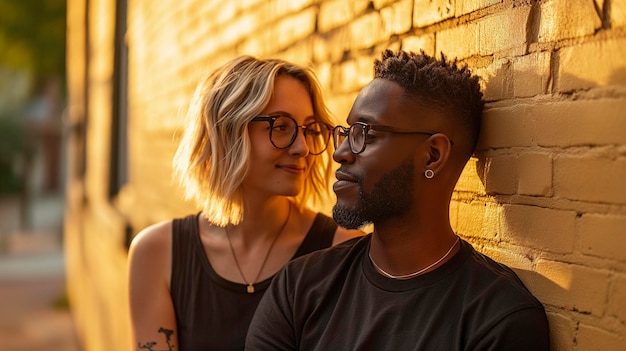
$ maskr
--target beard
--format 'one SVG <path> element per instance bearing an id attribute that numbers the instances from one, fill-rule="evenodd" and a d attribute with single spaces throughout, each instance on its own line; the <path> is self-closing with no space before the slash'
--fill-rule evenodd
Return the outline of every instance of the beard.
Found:
<path id="1" fill-rule="evenodd" d="M 367 193 L 363 192 L 362 180 L 359 178 L 359 198 L 357 204 L 353 207 L 341 206 L 337 204 L 334 206 L 332 212 L 334 220 L 341 226 L 348 229 L 357 229 L 369 223 L 374 223 L 405 215 L 412 208 L 414 191 L 413 184 L 414 177 L 413 164 L 412 160 L 407 160 L 393 170 L 384 175 L 372 188 L 371 192 Z"/>

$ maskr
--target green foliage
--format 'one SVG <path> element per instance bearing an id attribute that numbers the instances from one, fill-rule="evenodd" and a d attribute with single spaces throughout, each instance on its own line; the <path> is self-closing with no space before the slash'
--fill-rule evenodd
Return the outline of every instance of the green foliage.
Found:
<path id="1" fill-rule="evenodd" d="M 37 81 L 41 80 L 50 75 L 65 76 L 66 0 L 1 0 L 0 5 L 0 65 L 22 69 L 32 72 Z"/>

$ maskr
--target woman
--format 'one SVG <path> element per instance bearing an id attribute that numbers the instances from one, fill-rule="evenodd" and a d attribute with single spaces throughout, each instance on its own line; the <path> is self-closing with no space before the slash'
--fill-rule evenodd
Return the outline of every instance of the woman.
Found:
<path id="1" fill-rule="evenodd" d="M 199 214 L 160 223 L 146 228 L 133 239 L 129 254 L 129 294 L 135 349 L 164 350 L 243 350 L 248 325 L 259 301 L 274 275 L 289 260 L 315 250 L 324 248 L 361 234 L 338 227 L 332 219 L 308 208 L 309 200 L 320 200 L 328 192 L 331 170 L 329 142 L 332 122 L 322 99 L 319 84 L 311 71 L 281 60 L 264 60 L 243 56 L 233 60 L 211 74 L 196 90 L 180 145 L 174 158 L 174 169 L 189 198 L 196 200 L 203 210 Z"/>

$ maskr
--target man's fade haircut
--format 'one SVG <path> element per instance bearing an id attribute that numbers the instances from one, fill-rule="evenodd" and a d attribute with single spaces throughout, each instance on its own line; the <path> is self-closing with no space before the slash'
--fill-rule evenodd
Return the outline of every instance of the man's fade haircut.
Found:
<path id="1" fill-rule="evenodd" d="M 185 191 L 185 198 L 197 202 L 210 222 L 219 226 L 239 223 L 243 217 L 242 180 L 248 175 L 251 144 L 247 128 L 250 121 L 261 113 L 268 104 L 274 92 L 274 85 L 277 77 L 282 76 L 292 77 L 303 83 L 311 99 L 315 120 L 331 125 L 335 124 L 323 100 L 321 86 L 312 70 L 280 59 L 259 59 L 248 55 L 235 58 L 211 73 L 200 82 L 192 98 L 183 127 L 184 131 L 173 161 L 174 175 Z M 310 200 L 321 200 L 328 196 L 332 166 L 331 159 L 332 151 L 330 144 L 325 152 L 312 158 L 309 172 L 301 192 L 294 200 L 300 205 Z"/>
<path id="2" fill-rule="evenodd" d="M 443 110 L 454 112 L 462 126 L 471 132 L 471 146 L 472 152 L 477 142 L 481 124 L 481 118 L 484 104 L 483 95 L 480 90 L 479 77 L 472 74 L 466 65 L 458 68 L 457 59 L 450 61 L 441 53 L 441 60 L 425 54 L 423 50 L 419 53 L 402 51 L 394 52 L 386 49 L 382 54 L 380 59 L 374 60 L 374 78 L 380 78 L 392 81 L 400 85 L 403 89 L 406 96 L 437 107 Z"/>

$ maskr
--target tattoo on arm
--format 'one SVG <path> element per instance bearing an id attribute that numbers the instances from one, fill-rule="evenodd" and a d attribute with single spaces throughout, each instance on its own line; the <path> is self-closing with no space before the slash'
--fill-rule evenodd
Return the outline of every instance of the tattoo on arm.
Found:
<path id="1" fill-rule="evenodd" d="M 146 349 L 150 351 L 173 351 L 174 347 L 171 343 L 171 337 L 174 333 L 174 331 L 169 329 L 166 329 L 162 327 L 160 327 L 157 333 L 161 333 L 165 335 L 166 341 L 168 348 L 167 350 L 163 349 L 154 349 L 158 342 L 152 341 L 143 344 L 139 343 L 138 342 L 138 347 L 141 349 Z"/>

